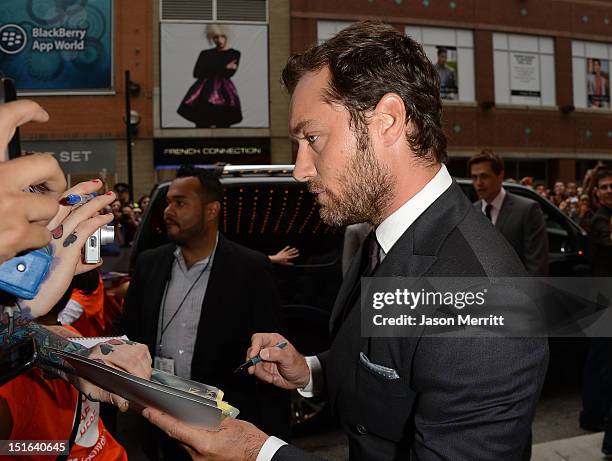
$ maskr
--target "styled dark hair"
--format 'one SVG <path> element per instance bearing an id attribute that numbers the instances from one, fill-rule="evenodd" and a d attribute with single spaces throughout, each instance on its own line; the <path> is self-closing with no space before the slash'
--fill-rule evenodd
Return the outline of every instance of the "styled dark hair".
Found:
<path id="1" fill-rule="evenodd" d="M 439 76 L 420 45 L 391 26 L 375 21 L 362 21 L 349 26 L 330 39 L 301 53 L 294 54 L 290 57 L 282 74 L 282 82 L 291 95 L 300 80 L 305 74 L 328 68 L 331 77 L 324 95 L 327 103 L 339 103 L 349 111 L 352 129 L 361 134 L 367 125 L 366 112 L 374 109 L 383 96 L 388 93 L 395 93 L 403 99 L 408 121 L 412 124 L 413 133 L 406 137 L 410 147 L 416 156 L 437 162 L 446 161 L 446 139 L 441 126 L 442 107 L 439 88 Z"/>
<path id="2" fill-rule="evenodd" d="M 502 158 L 497 154 L 491 150 L 486 149 L 471 157 L 468 162 L 468 170 L 471 174 L 471 169 L 472 165 L 484 162 L 490 162 L 493 172 L 498 176 L 504 169 L 504 163 Z"/>
<path id="3" fill-rule="evenodd" d="M 438 56 L 443 53 L 447 54 L 448 52 L 447 48 L 443 47 L 438 47 L 437 50 L 437 54 Z"/>
<path id="4" fill-rule="evenodd" d="M 201 194 L 204 202 L 217 201 L 223 204 L 223 189 L 219 179 L 221 171 L 217 168 L 208 169 L 206 168 L 199 168 L 189 165 L 182 165 L 177 172 L 176 178 L 193 177 L 197 178 L 199 180 L 201 187 Z"/>
<path id="5" fill-rule="evenodd" d="M 609 177 L 612 177 L 612 169 L 607 168 L 603 168 L 605 169 L 600 170 L 597 175 L 597 181 L 596 183 L 599 187 L 599 183 L 605 179 Z"/>

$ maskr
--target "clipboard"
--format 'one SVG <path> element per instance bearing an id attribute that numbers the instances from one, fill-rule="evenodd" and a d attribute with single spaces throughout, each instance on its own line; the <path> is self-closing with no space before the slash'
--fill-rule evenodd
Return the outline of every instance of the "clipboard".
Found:
<path id="1" fill-rule="evenodd" d="M 47 350 L 57 355 L 68 363 L 72 369 L 67 371 L 83 378 L 108 391 L 121 396 L 131 402 L 131 407 L 135 405 L 137 410 L 141 410 L 147 407 L 152 407 L 170 415 L 188 424 L 199 426 L 211 430 L 218 430 L 221 422 L 225 417 L 235 417 L 240 413 L 237 409 L 222 401 L 223 392 L 216 388 L 173 376 L 172 381 L 186 383 L 186 389 L 193 389 L 192 392 L 157 382 L 140 378 L 123 371 L 76 354 L 49 347 Z M 154 369 L 153 380 L 157 374 L 162 379 L 165 373 Z M 202 388 L 208 390 L 209 397 L 203 395 Z"/>

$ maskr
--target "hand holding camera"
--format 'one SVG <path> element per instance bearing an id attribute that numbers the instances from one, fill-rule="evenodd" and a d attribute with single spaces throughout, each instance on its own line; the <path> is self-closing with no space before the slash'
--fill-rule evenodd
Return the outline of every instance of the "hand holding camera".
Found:
<path id="1" fill-rule="evenodd" d="M 98 191 L 103 184 L 98 180 L 79 184 L 65 193 L 66 183 L 64 175 L 56 160 L 51 155 L 35 155 L 15 158 L 9 161 L 4 157 L 0 163 L 0 212 L 2 216 L 0 223 L 0 264 L 25 251 L 49 246 L 53 262 L 36 298 L 23 304 L 30 309 L 34 317 L 45 314 L 59 299 L 75 273 L 81 273 L 99 266 L 99 257 L 93 260 L 91 247 L 87 261 L 96 261 L 95 265 L 81 262 L 81 251 L 88 237 L 103 232 L 98 229 L 113 220 L 111 215 L 98 215 L 100 210 L 113 201 L 114 194 L 100 196 L 81 206 L 62 205 L 59 198 L 72 194 L 88 194 Z M 18 127 L 30 121 L 48 121 L 48 114 L 35 102 L 27 100 L 0 103 L 0 152 L 4 154 Z M 28 187 L 43 185 L 46 192 L 42 194 L 28 193 Z M 93 247 L 94 256 L 99 255 L 99 244 Z M 3 93 L 7 82 L 3 81 Z M 100 238 L 94 242 L 102 243 Z"/>

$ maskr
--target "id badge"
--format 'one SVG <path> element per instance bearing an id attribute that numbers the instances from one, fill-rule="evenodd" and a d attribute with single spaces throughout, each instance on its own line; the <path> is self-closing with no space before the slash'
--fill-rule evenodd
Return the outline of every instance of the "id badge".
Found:
<path id="1" fill-rule="evenodd" d="M 159 370 L 173 375 L 175 374 L 174 367 L 174 360 L 169 358 L 159 357 L 161 356 L 154 356 L 154 368 Z"/>

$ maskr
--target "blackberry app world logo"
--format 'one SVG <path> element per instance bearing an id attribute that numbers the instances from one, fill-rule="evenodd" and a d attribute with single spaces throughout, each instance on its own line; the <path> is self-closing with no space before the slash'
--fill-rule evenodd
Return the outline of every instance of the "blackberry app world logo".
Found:
<path id="1" fill-rule="evenodd" d="M 21 27 L 15 24 L 7 24 L 0 27 L 0 51 L 1 51 L 7 54 L 16 54 L 20 52 L 25 48 L 27 41 L 27 36 L 25 30 Z"/>

